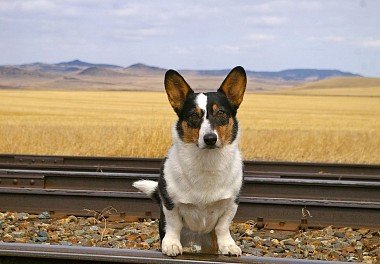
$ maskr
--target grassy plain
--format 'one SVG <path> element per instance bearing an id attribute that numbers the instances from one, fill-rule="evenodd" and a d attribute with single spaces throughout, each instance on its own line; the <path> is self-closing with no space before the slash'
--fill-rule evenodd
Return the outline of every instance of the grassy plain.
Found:
<path id="1" fill-rule="evenodd" d="M 170 106 L 164 93 L 155 92 L 99 91 L 41 91 L 19 90 L 1 90 L 0 95 L 0 153 L 70 155 L 156 157 L 163 157 L 171 143 L 171 127 L 176 118 Z M 380 97 L 346 96 L 336 95 L 332 96 L 285 94 L 257 94 L 247 93 L 238 114 L 243 131 L 240 144 L 245 159 L 357 163 L 380 163 Z"/>

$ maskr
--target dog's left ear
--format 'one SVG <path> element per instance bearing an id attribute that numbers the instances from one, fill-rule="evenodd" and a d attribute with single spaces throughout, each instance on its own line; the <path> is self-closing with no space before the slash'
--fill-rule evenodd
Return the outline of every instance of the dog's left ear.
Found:
<path id="1" fill-rule="evenodd" d="M 224 93 L 232 105 L 236 110 L 238 109 L 243 99 L 243 96 L 246 88 L 247 80 L 246 73 L 243 67 L 239 66 L 238 66 L 233 69 L 232 69 L 223 82 L 218 90 L 218 92 L 220 92 Z"/>

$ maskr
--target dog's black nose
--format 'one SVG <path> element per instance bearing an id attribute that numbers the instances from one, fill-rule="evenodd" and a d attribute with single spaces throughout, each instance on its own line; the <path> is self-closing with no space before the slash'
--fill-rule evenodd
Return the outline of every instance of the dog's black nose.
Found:
<path id="1" fill-rule="evenodd" d="M 215 145 L 215 144 L 217 140 L 217 135 L 214 133 L 207 133 L 209 134 L 205 134 L 204 137 L 204 142 L 207 144 L 205 145 L 211 146 Z"/>

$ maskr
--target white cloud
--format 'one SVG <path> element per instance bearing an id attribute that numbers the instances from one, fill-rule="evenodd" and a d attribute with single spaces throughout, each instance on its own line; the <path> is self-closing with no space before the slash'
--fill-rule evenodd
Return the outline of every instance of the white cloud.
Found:
<path id="1" fill-rule="evenodd" d="M 340 43 L 346 41 L 346 38 L 342 36 L 336 35 L 338 36 L 310 36 L 306 38 L 306 41 L 311 42 L 325 42 L 336 43 Z"/>
<path id="2" fill-rule="evenodd" d="M 340 42 L 344 42 L 346 39 L 344 37 L 340 36 L 330 36 L 326 38 L 327 41 L 336 43 Z"/>
<path id="3" fill-rule="evenodd" d="M 47 17 L 78 17 L 82 16 L 84 12 L 83 7 L 69 4 L 65 2 L 56 1 L 40 0 L 33 1 L 29 0 L 21 1 L 16 0 L 14 1 L 8 1 L 0 2 L 0 15 L 6 16 L 11 18 L 15 20 L 20 19 L 26 19 L 37 20 L 41 18 L 41 15 L 46 18 Z"/>
<path id="4" fill-rule="evenodd" d="M 174 48 L 174 52 L 177 54 L 184 55 L 189 54 L 191 52 L 190 48 L 186 47 L 175 46 Z"/>
<path id="5" fill-rule="evenodd" d="M 29 1 L 25 0 L 27 1 L 6 1 L 0 2 L 0 11 L 13 12 L 11 11 L 24 12 L 33 12 L 37 11 L 40 12 L 49 11 L 53 10 L 57 8 L 57 6 L 53 1 L 43 0 Z"/>
<path id="6" fill-rule="evenodd" d="M 301 1 L 281 0 L 276 0 L 272 1 L 265 1 L 264 3 L 256 4 L 252 1 L 254 3 L 253 5 L 249 5 L 250 9 L 250 10 L 262 13 L 271 14 L 280 12 L 283 13 L 288 13 L 291 11 L 316 11 L 321 10 L 322 6 L 323 7 L 321 2 L 319 1 Z"/>
<path id="7" fill-rule="evenodd" d="M 247 51 L 256 49 L 261 47 L 263 44 L 271 41 L 277 39 L 277 37 L 273 35 L 269 34 L 259 33 L 250 33 L 250 34 L 243 36 L 240 40 L 235 42 L 236 43 L 231 43 L 213 46 L 208 47 L 212 50 L 214 50 L 230 54 L 236 54 Z"/>
<path id="8" fill-rule="evenodd" d="M 38 0 L 36 1 L 26 1 L 20 2 L 20 5 L 19 5 L 22 10 L 31 11 L 48 11 L 56 9 L 57 6 L 56 6 L 54 2 L 45 0 Z"/>
<path id="9" fill-rule="evenodd" d="M 137 41 L 142 41 L 147 38 L 155 37 L 160 36 L 167 35 L 167 33 L 165 30 L 157 28 L 134 28 L 126 29 L 128 28 L 125 28 L 121 29 L 117 29 L 111 32 L 109 32 L 109 37 L 120 40 L 124 41 L 128 40 Z"/>
<path id="10" fill-rule="evenodd" d="M 119 9 L 113 10 L 110 12 L 110 14 L 122 17 L 129 17 L 138 14 L 139 10 L 140 9 L 136 6 L 132 6 L 123 8 Z"/>
<path id="11" fill-rule="evenodd" d="M 256 25 L 259 26 L 279 26 L 283 25 L 287 22 L 287 18 L 286 17 L 278 16 L 260 16 L 258 17 L 251 17 L 247 18 L 246 22 L 250 24 Z"/>
<path id="12" fill-rule="evenodd" d="M 380 39 L 376 39 L 372 38 L 374 39 L 366 39 L 359 42 L 360 45 L 364 47 L 377 48 L 379 48 L 380 46 Z"/>
<path id="13" fill-rule="evenodd" d="M 256 33 L 250 33 L 244 37 L 245 40 L 252 41 L 256 42 L 269 41 L 276 39 L 276 37 L 275 36 L 270 34 Z"/>
<path id="14" fill-rule="evenodd" d="M 240 52 L 246 46 L 236 45 L 231 45 L 225 44 L 227 45 L 222 45 L 214 47 L 208 47 L 212 50 L 216 50 L 224 53 L 235 54 Z"/>

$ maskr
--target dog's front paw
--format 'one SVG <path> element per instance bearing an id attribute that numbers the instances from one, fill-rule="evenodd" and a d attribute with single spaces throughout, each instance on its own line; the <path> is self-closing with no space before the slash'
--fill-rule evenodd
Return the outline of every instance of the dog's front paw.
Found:
<path id="1" fill-rule="evenodd" d="M 219 248 L 219 252 L 224 255 L 228 255 L 241 256 L 242 252 L 240 247 L 236 245 L 234 241 L 230 242 L 230 241 L 226 243 L 222 243 L 218 246 Z"/>
<path id="2" fill-rule="evenodd" d="M 161 249 L 162 247 L 162 253 L 167 255 L 170 256 L 176 256 L 180 254 L 182 254 L 183 250 L 182 251 L 182 246 L 179 240 L 177 239 L 168 238 L 165 236 L 162 242 Z"/>

